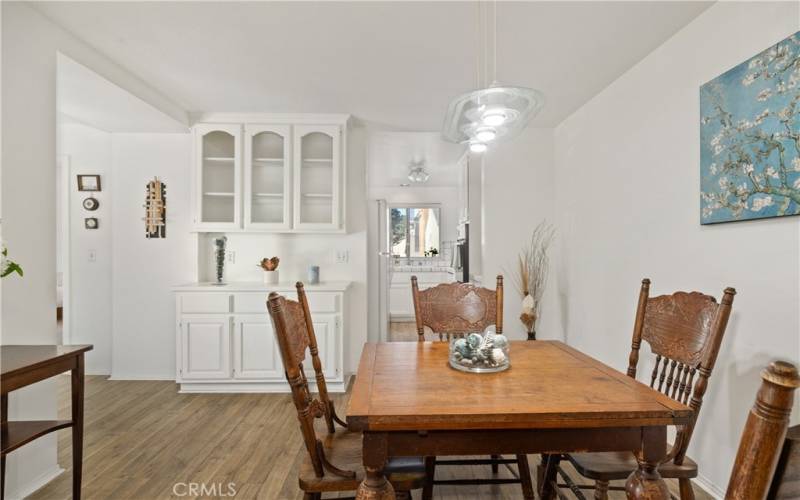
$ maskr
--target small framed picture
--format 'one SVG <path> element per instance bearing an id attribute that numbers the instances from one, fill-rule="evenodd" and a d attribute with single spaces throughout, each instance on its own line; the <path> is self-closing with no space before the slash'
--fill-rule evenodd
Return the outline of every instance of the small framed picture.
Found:
<path id="1" fill-rule="evenodd" d="M 97 218 L 85 218 L 85 229 L 97 229 L 99 225 L 99 222 Z"/>
<path id="2" fill-rule="evenodd" d="M 101 191 L 100 175 L 77 175 L 78 189 L 80 191 Z"/>

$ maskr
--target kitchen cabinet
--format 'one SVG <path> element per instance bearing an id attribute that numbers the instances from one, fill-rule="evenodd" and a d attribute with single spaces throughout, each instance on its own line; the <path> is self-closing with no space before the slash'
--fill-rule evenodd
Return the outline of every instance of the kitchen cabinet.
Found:
<path id="1" fill-rule="evenodd" d="M 345 229 L 346 139 L 349 115 L 245 115 L 211 114 L 204 118 L 214 120 L 194 124 L 193 213 L 194 229 L 198 232 L 344 233 Z"/>
<path id="2" fill-rule="evenodd" d="M 222 287 L 205 284 L 193 284 L 175 287 L 176 317 L 176 380 L 182 392 L 289 392 L 279 351 L 266 305 L 268 294 L 274 291 L 296 301 L 296 290 L 293 284 L 265 285 L 258 283 L 232 283 Z M 346 293 L 350 282 L 330 282 L 307 286 L 306 291 L 321 360 L 329 392 L 344 392 L 346 388 L 343 359 L 346 342 L 344 335 Z M 306 372 L 309 376 L 309 384 L 314 385 L 313 368 L 308 354 Z"/>

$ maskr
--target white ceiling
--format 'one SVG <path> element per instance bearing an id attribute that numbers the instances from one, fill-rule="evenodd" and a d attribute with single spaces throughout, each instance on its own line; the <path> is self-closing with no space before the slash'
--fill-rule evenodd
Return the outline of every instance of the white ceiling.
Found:
<path id="1" fill-rule="evenodd" d="M 423 161 L 425 170 L 430 174 L 429 180 L 422 185 L 413 184 L 409 187 L 457 187 L 460 178 L 459 161 L 466 153 L 465 146 L 444 142 L 438 132 L 381 132 L 371 133 L 369 140 L 369 154 L 368 158 L 369 172 L 368 186 L 373 187 L 397 187 L 408 182 L 409 165 L 413 161 Z"/>
<path id="2" fill-rule="evenodd" d="M 449 2 L 46 2 L 33 4 L 35 8 L 123 66 L 188 111 L 344 112 L 354 114 L 358 119 L 406 130 L 438 131 L 449 99 L 476 86 L 477 3 Z M 542 89 L 548 99 L 544 109 L 532 126 L 554 126 L 708 7 L 711 2 L 498 2 L 498 78 L 506 83 Z"/>
<path id="3" fill-rule="evenodd" d="M 57 82 L 57 106 L 64 122 L 76 122 L 109 132 L 124 133 L 161 133 L 188 132 L 186 127 L 157 109 L 66 56 L 58 53 Z"/>

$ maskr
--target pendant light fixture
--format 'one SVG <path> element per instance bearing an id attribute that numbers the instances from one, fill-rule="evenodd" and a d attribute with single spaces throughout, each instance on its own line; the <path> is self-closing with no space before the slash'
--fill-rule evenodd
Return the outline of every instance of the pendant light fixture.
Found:
<path id="1" fill-rule="evenodd" d="M 452 100 L 448 107 L 443 126 L 443 135 L 446 140 L 455 143 L 468 143 L 471 152 L 480 153 L 486 151 L 488 143 L 510 138 L 522 131 L 544 105 L 544 95 L 538 90 L 523 87 L 503 85 L 497 81 L 497 5 L 495 0 L 493 4 L 493 70 L 494 80 L 491 85 L 487 85 L 489 41 L 486 17 L 483 13 L 485 2 L 478 2 L 478 31 L 483 40 L 483 80 L 480 76 L 480 61 L 477 65 L 478 83 L 483 82 L 484 88 L 463 94 Z"/>
<path id="2" fill-rule="evenodd" d="M 425 163 L 423 159 L 420 161 L 414 161 L 410 162 L 408 178 L 412 183 L 424 183 L 429 179 L 430 175 L 424 168 Z"/>

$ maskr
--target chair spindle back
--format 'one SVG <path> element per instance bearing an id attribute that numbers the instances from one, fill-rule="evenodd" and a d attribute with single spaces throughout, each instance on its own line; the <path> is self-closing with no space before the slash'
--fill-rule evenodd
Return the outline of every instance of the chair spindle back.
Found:
<path id="1" fill-rule="evenodd" d="M 419 290 L 417 276 L 411 276 L 413 300 L 419 341 L 424 341 L 424 330 L 426 326 L 439 336 L 439 340 L 449 340 L 453 337 L 462 337 L 468 333 L 482 331 L 490 325 L 494 325 L 498 334 L 503 332 L 503 275 L 497 275 L 496 290 L 478 287 L 470 283 L 443 283 L 422 291 Z"/>
<path id="2" fill-rule="evenodd" d="M 650 279 L 643 279 L 640 292 L 627 373 L 630 377 L 636 378 L 640 347 L 643 340 L 647 342 L 655 356 L 655 365 L 650 376 L 650 387 L 684 404 L 688 404 L 695 412 L 691 423 L 679 428 L 673 448 L 666 458 L 680 465 L 683 461 L 703 399 L 722 341 L 736 292 L 733 288 L 726 288 L 719 305 L 714 297 L 697 292 L 676 292 L 670 295 L 649 297 Z"/>

